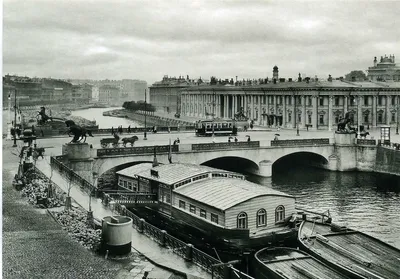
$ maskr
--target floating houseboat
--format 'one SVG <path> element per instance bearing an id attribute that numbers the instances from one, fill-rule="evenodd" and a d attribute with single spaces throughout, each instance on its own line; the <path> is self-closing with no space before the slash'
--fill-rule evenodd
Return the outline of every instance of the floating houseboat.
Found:
<path id="1" fill-rule="evenodd" d="M 117 172 L 119 186 L 134 192 L 151 193 L 158 202 L 158 207 L 150 209 L 156 211 L 166 218 L 167 222 L 181 225 L 186 228 L 193 228 L 216 241 L 225 243 L 230 247 L 243 249 L 248 248 L 259 248 L 295 240 L 297 235 L 294 222 L 295 211 L 295 197 L 245 180 L 245 176 L 237 173 L 200 165 L 184 164 L 172 164 L 153 166 L 147 162 L 127 168 Z"/>
<path id="2" fill-rule="evenodd" d="M 298 240 L 302 248 L 310 254 L 344 274 L 352 278 L 367 279 L 365 278 L 382 279 L 400 278 L 400 250 L 375 238 L 355 230 L 333 224 L 330 225 L 317 223 L 310 221 L 303 221 L 299 228 L 298 235 Z"/>
<path id="3" fill-rule="evenodd" d="M 297 249 L 282 247 L 275 247 L 271 248 L 265 248 L 259 251 L 255 254 L 254 261 L 255 278 L 260 279 L 276 279 L 301 278 L 308 279 L 306 278 L 323 279 L 350 279 L 351 277 L 343 274 L 324 264 L 320 261 L 303 251 Z"/>

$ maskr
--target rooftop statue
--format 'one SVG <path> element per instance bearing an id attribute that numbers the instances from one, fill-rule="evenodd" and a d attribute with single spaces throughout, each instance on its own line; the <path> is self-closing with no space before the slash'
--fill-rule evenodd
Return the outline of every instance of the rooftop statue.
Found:
<path id="1" fill-rule="evenodd" d="M 355 133 L 355 129 L 349 124 L 352 122 L 353 117 L 352 113 L 348 111 L 348 112 L 345 113 L 345 117 L 341 119 L 340 119 L 337 125 L 337 129 L 336 133 L 348 134 Z"/>

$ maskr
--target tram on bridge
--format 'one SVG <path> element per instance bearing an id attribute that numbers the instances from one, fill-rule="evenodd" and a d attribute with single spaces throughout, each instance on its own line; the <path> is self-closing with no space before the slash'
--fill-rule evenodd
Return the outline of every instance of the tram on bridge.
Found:
<path id="1" fill-rule="evenodd" d="M 236 136 L 237 134 L 238 129 L 237 128 L 236 121 L 232 120 L 200 120 L 196 123 L 195 128 L 195 132 L 196 136 L 210 136 L 214 135 L 219 136 Z"/>

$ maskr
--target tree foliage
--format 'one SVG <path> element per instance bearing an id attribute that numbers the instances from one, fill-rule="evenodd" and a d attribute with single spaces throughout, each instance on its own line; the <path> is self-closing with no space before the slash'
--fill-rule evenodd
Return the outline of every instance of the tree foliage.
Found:
<path id="1" fill-rule="evenodd" d="M 345 75 L 345 80 L 350 81 L 362 81 L 367 80 L 367 77 L 365 73 L 361 70 L 354 70 L 349 73 Z"/>
<path id="2" fill-rule="evenodd" d="M 154 112 L 155 111 L 155 107 L 153 105 L 146 103 L 146 104 L 142 101 L 134 102 L 136 101 L 130 101 L 128 102 L 124 102 L 123 104 L 123 108 L 133 111 L 139 111 L 137 110 L 146 111 Z"/>

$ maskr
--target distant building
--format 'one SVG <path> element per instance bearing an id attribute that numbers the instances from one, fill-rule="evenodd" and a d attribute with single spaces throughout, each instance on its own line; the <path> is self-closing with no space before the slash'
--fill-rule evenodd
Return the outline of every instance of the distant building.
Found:
<path id="1" fill-rule="evenodd" d="M 72 101 L 75 103 L 88 104 L 92 98 L 92 85 L 86 84 L 81 84 L 79 85 L 73 85 L 72 88 Z"/>
<path id="2" fill-rule="evenodd" d="M 182 89 L 192 86 L 204 84 L 201 79 L 197 80 L 190 80 L 188 75 L 186 79 L 180 75 L 179 78 L 173 77 L 168 77 L 166 74 L 161 81 L 156 82 L 150 86 L 149 98 L 149 102 L 155 107 L 157 111 L 161 111 L 169 113 L 176 113 L 177 111 L 178 92 Z"/>
<path id="3" fill-rule="evenodd" d="M 118 87 L 111 85 L 103 85 L 99 87 L 99 102 L 102 103 L 110 105 L 120 105 L 120 90 Z"/>
<path id="4" fill-rule="evenodd" d="M 368 79 L 372 81 L 400 81 L 400 67 L 395 65 L 395 56 L 391 54 L 388 58 L 385 54 L 385 57 L 381 56 L 380 61 L 380 62 L 377 61 L 377 57 L 374 57 L 373 64 L 374 62 L 374 66 L 368 68 Z"/>

